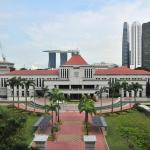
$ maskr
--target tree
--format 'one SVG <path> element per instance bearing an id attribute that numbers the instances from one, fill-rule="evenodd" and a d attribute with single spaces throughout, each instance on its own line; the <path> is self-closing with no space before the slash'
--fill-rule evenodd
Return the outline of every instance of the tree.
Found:
<path id="1" fill-rule="evenodd" d="M 15 78 L 17 77 L 14 77 L 7 80 L 7 85 L 11 86 L 9 87 L 12 88 L 12 92 L 13 100 L 13 108 L 14 106 L 14 88 L 16 84 L 17 79 Z"/>
<path id="2" fill-rule="evenodd" d="M 19 143 L 21 144 L 22 140 L 21 141 L 20 137 L 22 134 L 21 129 L 23 128 L 27 118 L 26 119 L 26 115 L 21 113 L 13 112 L 9 109 L 7 109 L 4 107 L 0 107 L 0 149 L 4 150 L 8 150 L 12 149 L 13 146 L 14 148 L 16 144 Z"/>
<path id="3" fill-rule="evenodd" d="M 22 86 L 23 85 L 22 82 L 23 81 L 21 77 L 17 77 L 19 78 L 16 78 L 16 84 L 14 85 L 18 86 L 18 91 L 17 95 L 18 99 L 18 109 L 19 107 L 19 86 Z"/>
<path id="4" fill-rule="evenodd" d="M 22 79 L 24 80 L 22 82 L 25 86 L 25 98 L 26 104 L 25 108 L 27 111 L 27 93 L 30 86 L 35 86 L 35 84 L 33 80 Z"/>
<path id="5" fill-rule="evenodd" d="M 129 85 L 128 83 L 127 90 L 129 94 L 132 90 L 132 85 L 130 84 Z M 129 96 L 130 106 L 131 108 L 131 102 L 130 95 Z"/>
<path id="6" fill-rule="evenodd" d="M 47 85 L 46 87 L 42 87 L 43 94 L 44 100 L 44 105 L 46 105 L 46 98 L 48 97 L 49 93 L 48 94 L 49 90 Z M 46 108 L 45 111 L 46 113 Z"/>
<path id="7" fill-rule="evenodd" d="M 52 113 L 56 112 L 58 106 L 55 102 L 51 101 L 50 101 L 49 105 L 46 105 L 44 106 L 47 113 L 49 113 L 50 110 L 51 112 L 51 121 L 52 119 L 51 124 L 51 134 L 53 137 L 54 133 L 54 129 L 53 131 L 54 123 L 53 117 L 54 118 L 53 116 L 55 115 Z"/>
<path id="8" fill-rule="evenodd" d="M 96 110 L 94 105 L 94 101 L 86 96 L 83 96 L 80 101 L 78 105 L 78 110 L 79 108 L 80 113 L 83 112 L 85 112 L 85 120 L 84 120 L 86 131 L 87 136 L 88 134 L 88 116 L 89 112 L 91 114 L 95 113 L 93 114 L 96 114 Z"/>
<path id="9" fill-rule="evenodd" d="M 63 93 L 59 92 L 58 97 L 58 102 L 57 100 L 58 108 L 57 106 L 58 110 L 57 122 L 60 122 L 60 112 L 59 114 L 60 106 L 60 102 L 61 102 L 65 99 Z"/>
<path id="10" fill-rule="evenodd" d="M 142 85 L 137 82 L 135 83 L 132 82 L 131 84 L 131 88 L 134 92 L 134 103 L 136 103 L 136 99 L 138 90 L 141 89 L 142 91 Z"/>
<path id="11" fill-rule="evenodd" d="M 104 87 L 102 87 L 95 92 L 95 93 L 98 97 L 99 98 L 101 99 L 101 107 L 100 111 L 102 112 L 102 94 L 104 91 L 105 93 L 107 89 L 104 85 Z"/>
<path id="12" fill-rule="evenodd" d="M 56 103 L 57 103 L 58 107 L 57 106 L 56 116 L 58 123 L 60 120 L 60 114 L 59 116 L 60 104 L 59 103 L 64 100 L 63 92 L 62 94 L 59 89 L 55 88 L 53 88 L 50 93 L 50 100 Z"/>
<path id="13" fill-rule="evenodd" d="M 34 113 L 35 111 L 35 83 L 31 85 L 33 88 L 33 95 L 30 97 L 33 98 L 34 104 Z"/>
<path id="14" fill-rule="evenodd" d="M 109 81 L 108 83 L 109 87 L 109 94 L 112 98 L 112 113 L 113 111 L 113 107 L 114 103 L 113 102 L 114 96 L 117 97 L 115 96 L 119 96 L 119 90 L 121 86 L 120 87 L 120 82 L 119 81 L 113 82 Z"/>
<path id="15" fill-rule="evenodd" d="M 123 92 L 126 92 L 128 87 L 128 83 L 125 81 L 121 83 L 120 87 L 121 86 L 121 89 L 123 89 Z M 122 94 L 121 94 L 121 99 L 120 99 L 120 102 L 121 102 L 121 111 L 122 111 Z M 122 93 L 122 92 L 121 92 Z"/>

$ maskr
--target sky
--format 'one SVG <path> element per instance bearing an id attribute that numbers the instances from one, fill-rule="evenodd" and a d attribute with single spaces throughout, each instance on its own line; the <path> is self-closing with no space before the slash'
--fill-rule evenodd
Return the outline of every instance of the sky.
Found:
<path id="1" fill-rule="evenodd" d="M 127 21 L 131 27 L 132 21 L 139 21 L 141 24 L 150 21 L 150 0 L 0 0 L 0 40 L 2 52 L 6 57 L 8 61 L 14 62 L 17 68 L 22 67 L 26 67 L 37 66 L 41 68 L 46 68 L 48 64 L 48 54 L 41 51 L 44 51 L 42 50 L 59 49 L 65 50 L 70 49 L 79 49 L 81 54 L 87 61 L 90 64 L 101 62 L 115 63 L 121 66 L 122 56 L 122 38 L 123 22 Z M 1 55 L 0 58 L 1 61 Z"/>

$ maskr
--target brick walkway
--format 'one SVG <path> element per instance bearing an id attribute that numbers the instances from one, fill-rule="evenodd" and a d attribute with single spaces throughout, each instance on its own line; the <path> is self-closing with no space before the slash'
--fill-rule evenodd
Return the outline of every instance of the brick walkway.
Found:
<path id="1" fill-rule="evenodd" d="M 84 150 L 84 143 L 82 139 L 83 137 L 82 126 L 83 128 L 82 123 L 84 119 L 84 115 L 77 112 L 62 112 L 61 115 L 61 119 L 63 122 L 62 126 L 61 124 L 61 129 L 56 135 L 57 140 L 53 142 L 52 141 L 48 141 L 47 144 L 47 150 Z M 91 131 L 89 134 L 92 135 L 96 135 L 97 140 L 96 145 L 96 150 L 104 150 L 106 149 L 105 144 L 105 142 L 102 134 L 100 130 L 96 131 L 93 127 Z"/>

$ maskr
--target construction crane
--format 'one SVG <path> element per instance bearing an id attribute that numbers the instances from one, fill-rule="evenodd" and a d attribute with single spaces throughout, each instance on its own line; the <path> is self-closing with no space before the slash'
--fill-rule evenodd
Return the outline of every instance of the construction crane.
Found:
<path id="1" fill-rule="evenodd" d="M 1 41 L 0 43 L 0 50 L 3 62 L 4 61 L 5 62 L 6 61 L 6 57 L 4 56 L 2 46 Z"/>

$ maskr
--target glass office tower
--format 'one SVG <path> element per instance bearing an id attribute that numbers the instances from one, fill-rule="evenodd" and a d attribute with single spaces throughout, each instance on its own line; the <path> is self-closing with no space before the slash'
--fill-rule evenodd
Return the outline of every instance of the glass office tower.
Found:
<path id="1" fill-rule="evenodd" d="M 150 22 L 146 23 L 145 22 L 142 26 L 142 67 L 150 69 Z"/>
<path id="2" fill-rule="evenodd" d="M 129 26 L 127 22 L 124 22 L 123 28 L 123 32 L 122 45 L 122 66 L 126 66 L 129 67 L 130 65 L 130 60 L 129 45 Z"/>

